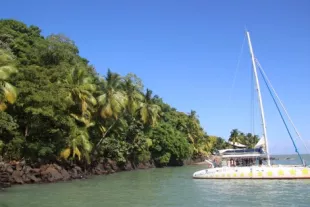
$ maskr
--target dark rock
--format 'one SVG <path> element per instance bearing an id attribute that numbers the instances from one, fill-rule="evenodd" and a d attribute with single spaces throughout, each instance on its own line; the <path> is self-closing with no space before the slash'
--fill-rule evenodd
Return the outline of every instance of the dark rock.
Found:
<path id="1" fill-rule="evenodd" d="M 0 171 L 5 171 L 6 167 L 6 164 L 4 162 L 0 162 Z"/>
<path id="2" fill-rule="evenodd" d="M 33 164 L 30 166 L 23 163 L 22 164 L 18 162 L 6 163 L 0 162 L 0 187 L 8 187 L 12 184 L 34 183 L 47 182 L 54 182 L 73 179 L 82 179 L 91 174 L 102 175 L 116 172 L 125 170 L 128 171 L 136 169 L 145 169 L 154 167 L 154 162 L 136 163 L 127 162 L 125 163 L 117 163 L 116 161 L 109 159 L 103 159 L 98 162 L 91 165 L 93 166 L 87 166 L 89 167 L 87 171 L 83 172 L 81 167 L 77 166 L 67 167 L 66 169 L 56 164 L 47 164 L 41 165 L 38 163 Z"/>
<path id="3" fill-rule="evenodd" d="M 130 163 L 132 162 L 127 161 L 126 163 L 118 165 L 120 166 L 118 167 L 122 170 L 126 171 L 130 171 L 134 169 L 132 164 Z"/>
<path id="4" fill-rule="evenodd" d="M 69 171 L 71 173 L 68 173 L 72 175 L 70 176 L 74 179 L 79 179 L 83 177 L 82 173 L 83 175 L 81 168 L 77 166 L 76 166 Z"/>
<path id="5" fill-rule="evenodd" d="M 22 177 L 24 183 L 30 183 L 31 181 L 31 180 L 27 174 L 24 174 Z"/>
<path id="6" fill-rule="evenodd" d="M 101 175 L 105 173 L 105 172 L 99 169 L 94 169 L 93 168 L 92 173 L 96 175 Z"/>
<path id="7" fill-rule="evenodd" d="M 16 170 L 18 171 L 22 171 L 23 167 L 19 162 L 17 165 L 16 163 Z"/>
<path id="8" fill-rule="evenodd" d="M 106 171 L 110 171 L 113 170 L 109 164 L 110 163 L 105 163 L 107 162 L 103 163 L 103 166 Z"/>
<path id="9" fill-rule="evenodd" d="M 148 165 L 147 167 L 144 163 L 140 163 L 137 165 L 137 169 L 148 169 Z"/>
<path id="10" fill-rule="evenodd" d="M 21 160 L 19 163 L 20 166 L 22 167 L 26 165 L 26 164 L 25 160 Z"/>
<path id="11" fill-rule="evenodd" d="M 62 170 L 60 172 L 63 178 L 63 180 L 69 180 L 71 177 L 69 173 L 64 169 L 60 169 Z"/>
<path id="12" fill-rule="evenodd" d="M 10 165 L 7 165 L 6 170 L 6 172 L 10 173 L 11 174 L 12 174 L 14 170 L 13 169 Z"/>
<path id="13" fill-rule="evenodd" d="M 31 173 L 35 175 L 39 175 L 41 170 L 38 168 L 33 168 L 30 170 L 30 174 Z"/>
<path id="14" fill-rule="evenodd" d="M 79 178 L 78 177 L 78 173 L 76 169 L 71 169 L 69 172 L 69 173 L 73 179 Z"/>
<path id="15" fill-rule="evenodd" d="M 98 163 L 96 167 L 92 169 L 92 173 L 97 175 L 108 174 L 108 170 L 107 172 L 103 163 Z"/>
<path id="16" fill-rule="evenodd" d="M 2 170 L 0 172 L 0 188 L 6 188 L 11 186 L 10 179 L 10 177 L 11 173 L 6 172 L 4 168 L 2 168 Z"/>
<path id="17" fill-rule="evenodd" d="M 53 163 L 54 168 L 60 172 L 62 169 L 62 167 L 58 166 L 60 165 L 54 164 Z"/>
<path id="18" fill-rule="evenodd" d="M 2 172 L 4 171 L 0 172 L 0 182 L 9 182 L 10 176 L 11 175 L 7 172 Z"/>
<path id="19" fill-rule="evenodd" d="M 119 171 L 120 170 L 117 164 L 117 162 L 110 159 L 107 159 L 107 163 L 105 167 L 107 168 L 111 168 L 106 170 L 110 171 L 112 170 L 115 171 Z"/>
<path id="20" fill-rule="evenodd" d="M 133 166 L 132 166 L 131 162 L 127 162 L 124 169 L 129 171 L 133 170 Z"/>
<path id="21" fill-rule="evenodd" d="M 75 168 L 78 172 L 82 172 L 82 169 L 78 166 L 74 166 L 74 170 Z"/>
<path id="22" fill-rule="evenodd" d="M 31 182 L 37 183 L 41 182 L 41 179 L 36 177 L 35 175 L 27 175 Z"/>
<path id="23" fill-rule="evenodd" d="M 2 174 L 0 174 L 0 182 L 4 182 L 9 181 L 9 176 L 6 176 Z"/>
<path id="24" fill-rule="evenodd" d="M 29 174 L 31 172 L 32 168 L 29 166 L 24 166 L 23 170 L 25 174 Z"/>
<path id="25" fill-rule="evenodd" d="M 13 182 L 19 184 L 23 184 L 24 182 L 22 176 L 22 172 L 20 171 L 15 171 L 13 172 L 11 177 Z"/>
<path id="26" fill-rule="evenodd" d="M 46 170 L 42 171 L 41 172 L 41 177 L 43 181 L 54 182 L 58 181 L 63 180 L 63 177 L 58 170 L 55 169 L 53 165 L 49 166 Z"/>
<path id="27" fill-rule="evenodd" d="M 139 163 L 136 167 L 138 169 L 144 169 L 155 168 L 155 167 L 154 163 L 150 162 L 143 162 Z"/>
<path id="28" fill-rule="evenodd" d="M 46 170 L 49 166 L 48 164 L 46 165 L 44 165 L 40 166 L 40 172 L 42 172 Z"/>

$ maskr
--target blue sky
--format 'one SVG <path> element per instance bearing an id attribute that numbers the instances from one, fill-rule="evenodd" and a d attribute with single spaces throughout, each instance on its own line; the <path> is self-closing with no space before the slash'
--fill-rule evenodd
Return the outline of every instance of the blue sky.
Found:
<path id="1" fill-rule="evenodd" d="M 197 111 L 202 125 L 209 134 L 228 138 L 231 130 L 237 128 L 246 132 L 251 132 L 251 64 L 247 44 L 244 45 L 233 89 L 232 84 L 244 37 L 245 25 L 250 32 L 255 53 L 281 98 L 304 139 L 306 139 L 310 148 L 310 26 L 310 0 L 263 0 L 259 1 L 237 0 L 220 0 L 216 1 L 204 0 L 165 0 L 149 1 L 139 0 L 125 1 L 115 0 L 111 1 L 103 0 L 75 1 L 69 0 L 37 1 L 11 0 L 1 2 L 0 18 L 11 18 L 22 21 L 28 25 L 32 24 L 40 27 L 43 34 L 62 33 L 74 40 L 80 50 L 80 54 L 91 62 L 99 73 L 105 74 L 108 68 L 123 75 L 131 72 L 137 74 L 143 81 L 145 86 L 163 98 L 168 103 L 181 111 L 188 112 L 192 109 Z M 294 149 L 277 112 L 265 88 L 262 88 L 271 153 L 294 153 Z M 258 110 L 256 110 L 255 132 L 260 132 Z M 302 152 L 302 143 L 297 142 Z"/>

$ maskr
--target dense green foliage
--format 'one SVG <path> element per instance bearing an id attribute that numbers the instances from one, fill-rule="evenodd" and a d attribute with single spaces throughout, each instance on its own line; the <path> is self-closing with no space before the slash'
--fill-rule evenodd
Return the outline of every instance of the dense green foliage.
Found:
<path id="1" fill-rule="evenodd" d="M 121 164 L 128 161 L 135 164 L 152 160 L 159 166 L 181 164 L 184 159 L 197 157 L 211 153 L 213 149 L 226 147 L 227 143 L 221 138 L 209 136 L 204 132 L 194 111 L 187 114 L 178 111 L 165 103 L 157 95 L 153 96 L 152 91 L 148 89 L 144 90 L 142 81 L 133 74 L 129 74 L 124 77 L 108 70 L 105 76 L 98 75 L 93 67 L 89 64 L 87 60 L 79 56 L 79 51 L 74 42 L 63 35 L 52 35 L 43 37 L 39 28 L 35 26 L 28 26 L 20 22 L 12 20 L 0 20 L 0 153 L 3 158 L 9 160 L 17 160 L 24 159 L 28 161 L 43 162 L 73 162 L 86 165 L 103 158 L 111 158 Z"/>
<path id="2" fill-rule="evenodd" d="M 179 112 L 163 102 L 158 96 L 153 96 L 152 91 L 148 89 L 144 92 L 142 81 L 132 73 L 122 77 L 118 74 L 108 70 L 105 76 L 98 75 L 93 67 L 89 64 L 87 60 L 79 56 L 79 51 L 74 42 L 63 35 L 52 35 L 43 37 L 39 28 L 35 26 L 28 26 L 20 22 L 12 20 L 0 20 L 0 27 L 0 150 L 1 156 L 8 160 L 17 159 L 25 159 L 29 161 L 52 162 L 57 161 L 67 162 L 88 163 L 103 158 L 110 158 L 122 163 L 129 161 L 135 164 L 152 160 L 160 166 L 175 162 L 180 162 L 184 159 L 210 153 L 206 147 L 208 137 L 200 126 L 197 117 Z"/>
<path id="3" fill-rule="evenodd" d="M 241 132 L 237 129 L 233 129 L 231 132 L 230 137 L 228 141 L 232 142 L 233 143 L 237 142 L 246 146 L 249 148 L 253 148 L 257 143 L 259 141 L 259 137 L 257 135 L 253 135 L 252 133 L 243 134 L 245 133 Z"/>

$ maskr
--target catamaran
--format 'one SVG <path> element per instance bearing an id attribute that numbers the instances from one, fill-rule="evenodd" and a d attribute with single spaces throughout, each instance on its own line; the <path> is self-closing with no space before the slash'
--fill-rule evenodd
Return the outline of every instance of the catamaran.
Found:
<path id="1" fill-rule="evenodd" d="M 251 57 L 252 67 L 255 78 L 255 83 L 258 97 L 262 127 L 262 136 L 253 149 L 247 149 L 245 145 L 233 143 L 234 149 L 217 150 L 217 155 L 221 158 L 221 162 L 215 166 L 212 162 L 209 168 L 198 171 L 193 174 L 193 178 L 198 179 L 310 179 L 310 166 L 306 166 L 306 164 L 299 152 L 281 111 L 280 106 L 282 107 L 289 120 L 293 126 L 298 137 L 303 141 L 279 97 L 272 86 L 263 69 L 254 54 L 249 32 L 247 30 L 246 34 Z M 270 161 L 271 160 L 269 152 L 267 134 L 265 118 L 263 104 L 258 76 L 258 71 L 260 72 L 276 106 L 297 153 L 301 162 L 301 165 L 272 165 Z M 304 145 L 308 151 L 305 142 Z"/>

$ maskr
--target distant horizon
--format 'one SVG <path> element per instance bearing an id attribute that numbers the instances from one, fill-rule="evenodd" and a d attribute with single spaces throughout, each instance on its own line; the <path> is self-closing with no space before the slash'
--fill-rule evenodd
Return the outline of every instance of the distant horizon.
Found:
<path id="1" fill-rule="evenodd" d="M 284 156 L 291 155 L 298 156 L 297 152 L 296 154 L 270 154 L 270 156 L 275 156 L 273 155 L 280 156 Z M 302 156 L 307 155 L 309 155 L 310 157 L 310 154 L 301 154 Z"/>

